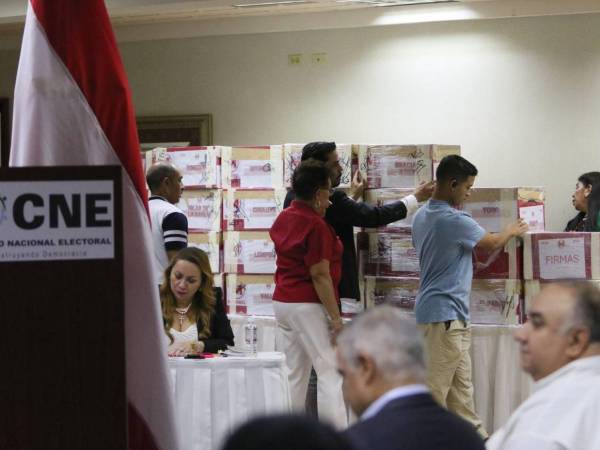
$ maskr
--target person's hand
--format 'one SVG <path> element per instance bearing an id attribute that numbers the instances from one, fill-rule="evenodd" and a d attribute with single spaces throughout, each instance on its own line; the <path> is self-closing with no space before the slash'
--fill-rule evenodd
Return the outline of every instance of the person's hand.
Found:
<path id="1" fill-rule="evenodd" d="M 529 226 L 528 225 L 524 220 L 520 218 L 518 221 L 507 226 L 507 230 L 510 235 L 515 237 L 520 236 L 521 236 L 529 230 Z"/>
<path id="2" fill-rule="evenodd" d="M 329 325 L 331 336 L 331 342 L 334 346 L 338 335 L 341 331 L 343 327 L 343 322 L 340 316 L 337 319 L 329 320 Z"/>
<path id="3" fill-rule="evenodd" d="M 357 200 L 362 196 L 364 190 L 365 184 L 361 173 L 358 169 L 354 175 L 351 182 L 350 195 L 352 199 Z"/>
<path id="4" fill-rule="evenodd" d="M 199 341 L 185 341 L 181 342 L 177 342 L 170 345 L 168 349 L 168 356 L 184 356 L 190 353 L 202 353 L 204 350 L 204 343 Z"/>
<path id="5" fill-rule="evenodd" d="M 428 200 L 431 196 L 435 187 L 436 181 L 431 181 L 429 182 L 423 182 L 414 190 L 414 195 L 419 203 Z"/>

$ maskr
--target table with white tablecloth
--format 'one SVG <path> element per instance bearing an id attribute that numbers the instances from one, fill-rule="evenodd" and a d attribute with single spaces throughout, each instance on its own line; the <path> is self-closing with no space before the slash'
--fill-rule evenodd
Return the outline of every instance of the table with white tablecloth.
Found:
<path id="1" fill-rule="evenodd" d="M 273 413 L 284 413 L 290 411 L 290 393 L 284 354 L 276 352 L 259 352 L 257 357 L 218 357 L 201 360 L 178 358 L 170 358 L 168 364 L 171 376 L 176 422 L 183 450 L 203 450 L 220 448 L 225 438 L 240 424 L 255 416 Z"/>
<path id="2" fill-rule="evenodd" d="M 505 423 L 510 415 L 524 399 L 528 397 L 531 389 L 531 379 L 521 371 L 519 364 L 519 348 L 511 336 L 516 326 L 484 325 L 476 325 L 472 326 L 472 343 L 471 350 L 473 370 L 474 397 L 476 409 L 486 428 L 490 433 Z M 264 351 L 275 350 L 276 321 L 274 317 L 261 316 L 254 318 L 258 328 L 258 349 Z M 230 319 L 236 342 L 242 342 L 246 316 L 230 314 Z"/>

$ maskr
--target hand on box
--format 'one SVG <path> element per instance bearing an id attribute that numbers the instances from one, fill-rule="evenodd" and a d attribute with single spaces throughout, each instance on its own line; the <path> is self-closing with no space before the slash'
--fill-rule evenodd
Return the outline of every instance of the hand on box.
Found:
<path id="1" fill-rule="evenodd" d="M 423 182 L 415 189 L 414 195 L 419 203 L 428 200 L 431 196 L 435 187 L 436 183 L 434 180 L 429 182 Z"/>
<path id="2" fill-rule="evenodd" d="M 358 169 L 354 175 L 351 182 L 350 195 L 352 199 L 357 200 L 362 196 L 364 189 L 364 180 L 360 171 Z"/>
<path id="3" fill-rule="evenodd" d="M 507 226 L 507 230 L 511 236 L 521 236 L 529 230 L 529 226 L 528 225 L 523 219 L 519 219 L 518 221 L 514 223 Z"/>

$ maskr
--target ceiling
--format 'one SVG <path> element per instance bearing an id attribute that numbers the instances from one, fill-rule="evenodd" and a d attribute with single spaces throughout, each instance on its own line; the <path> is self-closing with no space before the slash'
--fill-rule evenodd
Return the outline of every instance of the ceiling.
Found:
<path id="1" fill-rule="evenodd" d="M 600 0 L 459 0 L 428 3 L 433 0 L 197 0 L 191 1 L 169 0 L 105 0 L 119 40 L 140 40 L 185 37 L 208 35 L 250 33 L 329 28 L 347 28 L 421 22 L 430 22 L 452 20 L 468 20 L 510 17 L 589 13 L 600 13 Z M 18 42 L 24 22 L 27 0 L 0 0 L 0 44 L 8 45 L 9 41 Z"/>

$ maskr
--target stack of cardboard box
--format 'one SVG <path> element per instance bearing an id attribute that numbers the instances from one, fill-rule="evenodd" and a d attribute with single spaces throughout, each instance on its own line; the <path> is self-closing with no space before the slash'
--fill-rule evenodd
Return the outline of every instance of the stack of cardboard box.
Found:
<path id="1" fill-rule="evenodd" d="M 365 308 L 382 303 L 393 303 L 412 315 L 419 284 L 420 270 L 416 251 L 412 245 L 411 229 L 413 220 L 409 218 L 376 230 L 360 233 L 358 239 L 359 258 L 361 269 L 364 273 Z M 470 301 L 471 319 L 473 323 L 488 324 L 520 324 L 524 316 L 523 273 L 523 249 L 520 239 L 512 239 L 504 248 L 493 252 L 486 252 L 476 249 L 473 258 L 473 281 Z M 405 146 L 397 149 L 401 164 L 395 162 L 393 170 L 383 167 L 370 168 L 369 164 L 379 165 L 392 163 L 392 146 L 378 146 L 367 150 L 363 165 L 371 187 L 370 176 L 374 177 L 377 188 L 366 190 L 365 198 L 369 203 L 381 205 L 402 198 L 414 189 L 392 189 L 382 184 L 382 180 L 393 180 L 397 182 L 423 182 L 433 178 L 433 171 L 441 157 L 452 153 L 452 146 L 443 146 L 443 151 L 435 153 L 435 146 Z M 544 191 L 540 188 L 475 188 L 463 207 L 488 232 L 499 232 L 508 224 L 515 221 L 520 217 L 527 221 L 531 230 L 544 230 Z M 417 157 L 415 161 L 410 160 L 411 155 Z M 454 153 L 458 155 L 459 149 L 455 148 Z"/>
<path id="2" fill-rule="evenodd" d="M 217 286 L 223 287 L 229 312 L 272 316 L 272 293 L 274 289 L 275 253 L 268 231 L 282 209 L 286 193 L 291 186 L 291 175 L 299 162 L 304 143 L 256 147 L 227 147 L 219 146 L 158 148 L 146 153 L 145 166 L 161 161 L 172 162 L 182 174 L 185 190 L 179 205 L 189 219 L 189 244 L 203 249 L 208 253 Z M 497 232 L 521 216 L 528 222 L 532 231 L 525 241 L 525 258 L 521 241 L 513 238 L 503 249 L 493 252 L 475 251 L 471 304 L 472 322 L 477 323 L 509 324 L 522 322 L 525 298 L 535 294 L 541 283 L 558 278 L 600 280 L 600 247 L 595 236 L 588 233 L 534 233 L 544 229 L 544 193 L 542 188 L 515 188 L 475 188 L 463 208 L 488 231 Z M 349 190 L 354 170 L 360 169 L 367 188 L 364 193 L 365 201 L 375 205 L 384 205 L 410 194 L 419 183 L 433 180 L 440 160 L 448 154 L 460 154 L 460 146 L 438 145 L 358 145 L 338 144 L 338 152 L 343 171 L 339 188 Z M 378 229 L 356 230 L 356 239 L 359 258 L 359 274 L 365 307 L 390 302 L 412 313 L 419 284 L 419 262 L 411 238 L 412 216 Z M 569 259 L 565 254 L 570 248 L 574 252 Z"/>
<path id="3" fill-rule="evenodd" d="M 521 238 L 513 238 L 501 249 L 489 253 L 476 247 L 473 258 L 473 279 L 471 299 L 471 315 L 473 323 L 496 324 L 519 324 L 524 320 L 525 310 L 523 287 L 523 247 Z M 531 230 L 544 230 L 545 198 L 544 190 L 539 187 L 515 187 L 513 188 L 475 188 L 463 207 L 487 232 L 500 232 L 509 224 L 521 218 L 527 222 Z"/>
<path id="4" fill-rule="evenodd" d="M 274 290 L 275 254 L 274 245 L 269 236 L 268 231 L 283 207 L 286 192 L 283 186 L 283 158 L 281 145 L 258 147 L 233 147 L 223 152 L 222 163 L 222 174 L 224 194 L 223 214 L 224 266 L 228 311 L 234 313 L 261 315 L 273 315 L 272 296 Z"/>
<path id="5" fill-rule="evenodd" d="M 420 271 L 418 257 L 412 243 L 412 215 L 407 218 L 376 229 L 366 229 L 358 234 L 357 245 L 359 260 L 359 273 L 364 274 L 364 300 L 366 309 L 384 303 L 393 304 L 412 316 L 419 285 Z M 355 147 L 358 163 L 367 187 L 364 196 L 367 203 L 378 206 L 382 206 L 397 201 L 414 192 L 415 187 L 421 183 L 433 180 L 439 160 L 449 154 L 460 154 L 460 146 L 434 145 L 360 145 Z"/>

